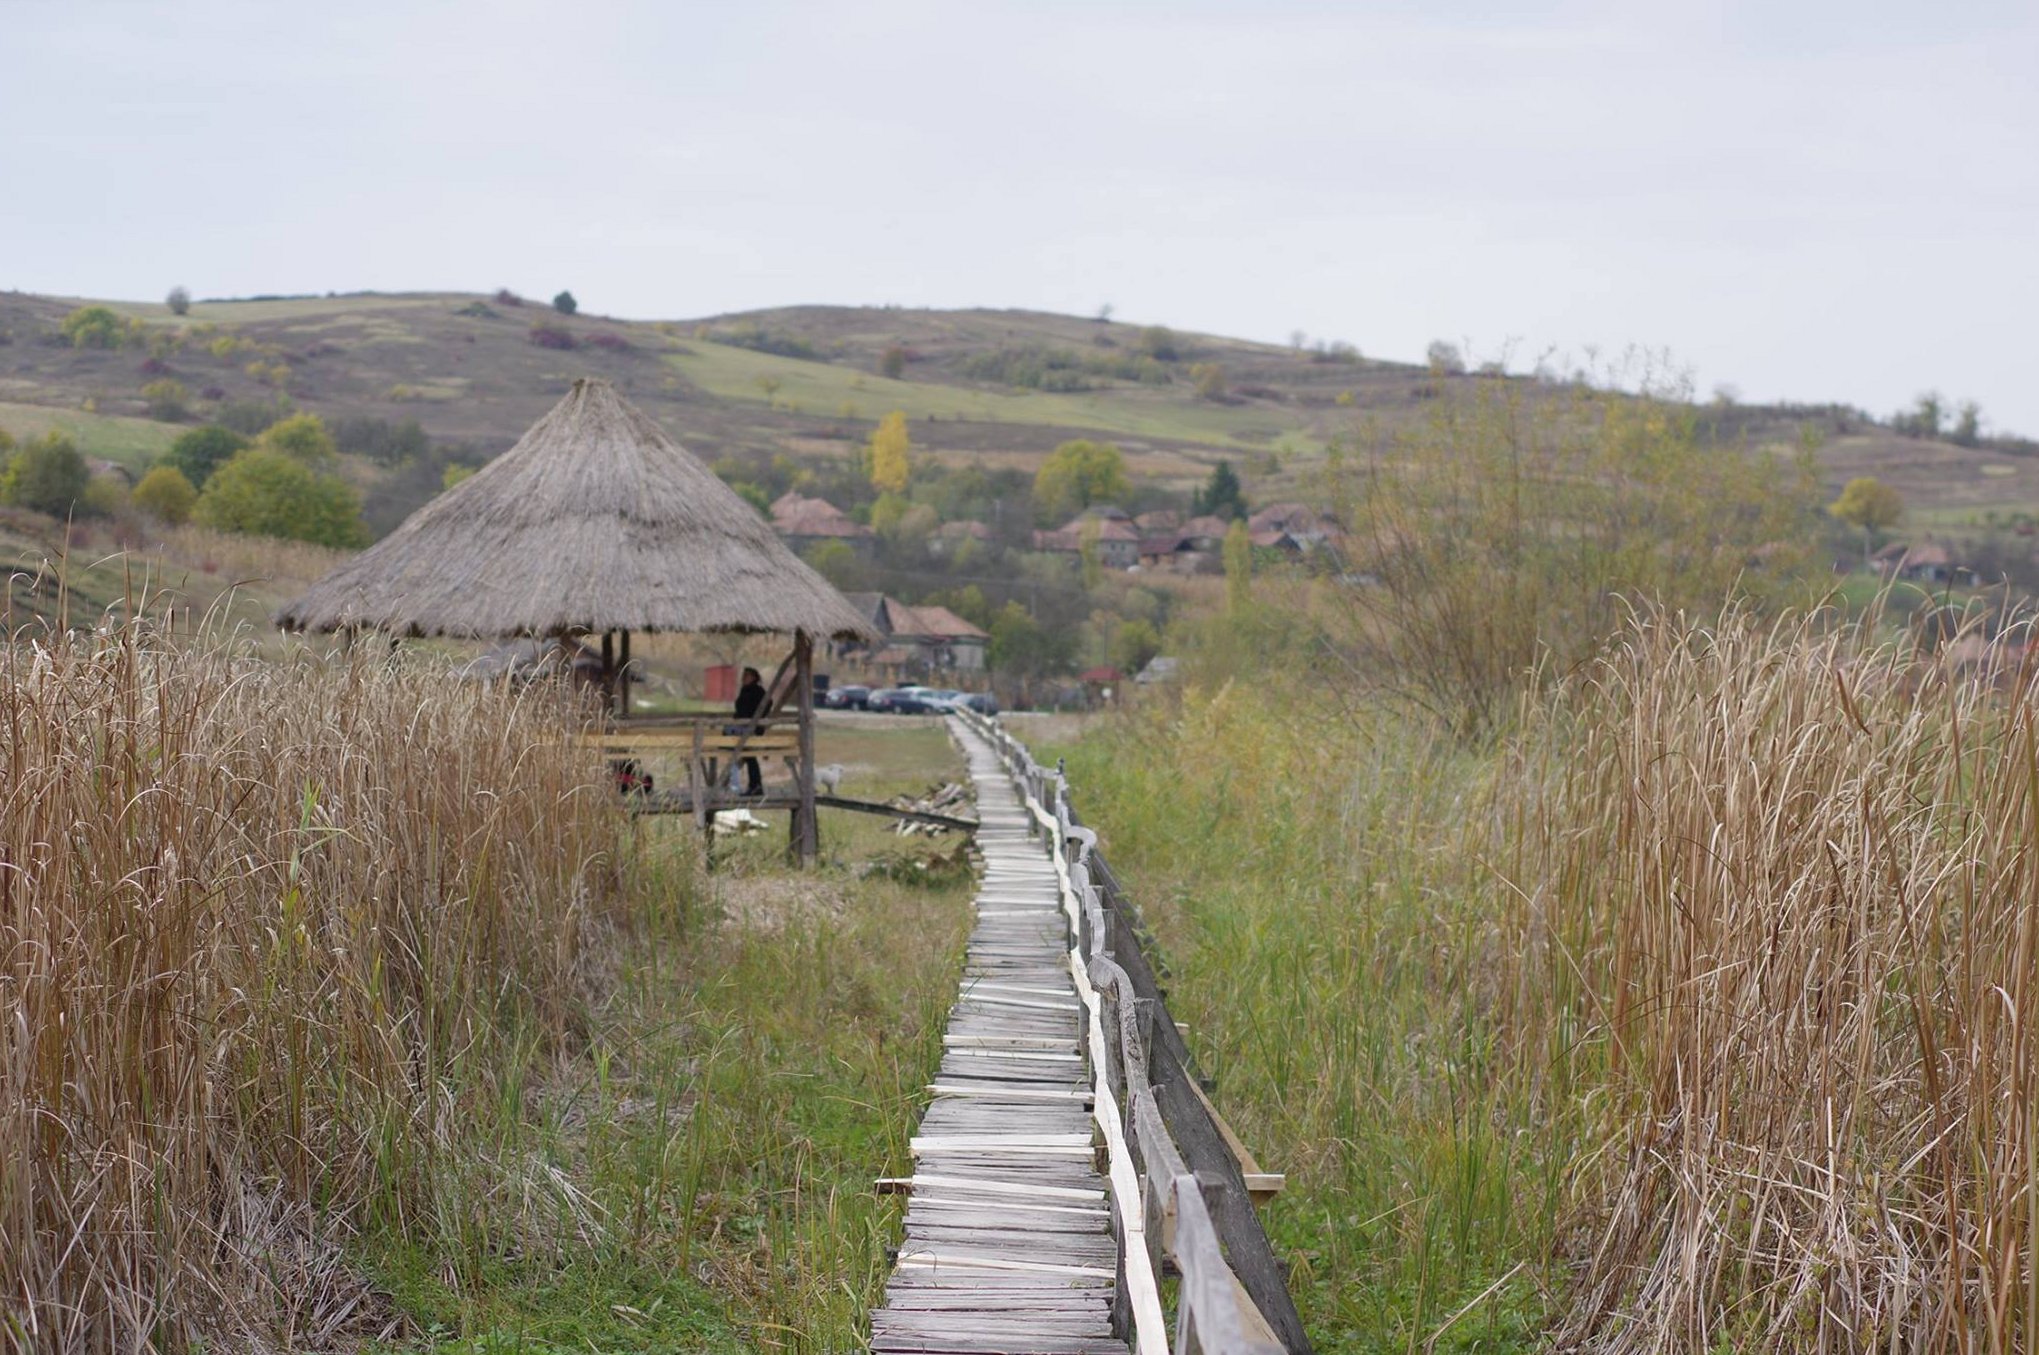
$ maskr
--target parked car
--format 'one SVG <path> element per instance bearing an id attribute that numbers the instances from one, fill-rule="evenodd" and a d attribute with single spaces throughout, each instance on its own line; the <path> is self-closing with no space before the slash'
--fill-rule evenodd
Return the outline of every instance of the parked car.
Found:
<path id="1" fill-rule="evenodd" d="M 988 692 L 966 694 L 960 703 L 981 714 L 989 716 L 998 714 L 1000 709 L 994 695 Z"/>
<path id="2" fill-rule="evenodd" d="M 867 709 L 872 690 L 869 686 L 851 684 L 840 687 L 831 687 L 823 696 L 822 704 L 828 709 Z"/>
<path id="3" fill-rule="evenodd" d="M 933 693 L 927 688 L 915 686 L 874 690 L 868 697 L 867 710 L 898 714 L 921 714 L 934 713 L 937 709 L 931 700 Z"/>
<path id="4" fill-rule="evenodd" d="M 933 689 L 925 699 L 937 709 L 945 713 L 955 710 L 963 701 L 966 694 L 956 689 Z"/>

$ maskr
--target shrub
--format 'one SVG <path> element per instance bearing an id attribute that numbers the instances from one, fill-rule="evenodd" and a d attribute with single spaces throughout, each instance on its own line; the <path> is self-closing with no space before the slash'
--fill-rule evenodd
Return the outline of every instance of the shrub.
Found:
<path id="1" fill-rule="evenodd" d="M 185 287 L 179 285 L 171 288 L 166 297 L 166 305 L 173 314 L 181 317 L 188 313 L 191 302 L 190 294 Z"/>
<path id="2" fill-rule="evenodd" d="M 723 329 L 714 330 L 697 336 L 717 342 L 775 355 L 805 360 L 819 360 L 820 356 L 811 343 L 796 336 L 774 333 L 752 321 L 743 321 Z"/>
<path id="3" fill-rule="evenodd" d="M 193 488 L 201 488 L 218 467 L 249 446 L 249 439 L 232 429 L 216 425 L 207 425 L 181 434 L 163 456 L 159 464 L 177 471 Z"/>
<path id="4" fill-rule="evenodd" d="M 144 359 L 138 366 L 138 371 L 145 376 L 160 376 L 168 374 L 171 369 L 169 365 L 162 357 L 152 354 Z"/>
<path id="5" fill-rule="evenodd" d="M 60 517 L 68 515 L 83 494 L 91 476 L 82 454 L 65 434 L 52 431 L 41 438 L 24 443 L 9 459 L 4 477 L 0 477 L 0 498 L 9 504 Z"/>
<path id="6" fill-rule="evenodd" d="M 528 342 L 541 348 L 556 350 L 575 350 L 579 344 L 571 332 L 561 327 L 540 323 L 532 326 L 527 335 Z"/>
<path id="7" fill-rule="evenodd" d="M 188 392 L 182 383 L 174 379 L 162 378 L 145 384 L 141 391 L 150 418 L 166 422 L 182 421 L 187 415 Z"/>
<path id="8" fill-rule="evenodd" d="M 395 465 L 413 457 L 423 455 L 429 447 L 429 438 L 417 420 L 407 420 L 399 424 L 376 417 L 342 417 L 334 421 L 330 428 L 332 443 L 340 453 L 361 457 L 385 465 Z"/>
<path id="9" fill-rule="evenodd" d="M 1466 362 L 1458 346 L 1445 340 L 1435 340 L 1426 349 L 1426 361 L 1429 369 L 1433 375 L 1463 375 L 1466 370 Z"/>
<path id="10" fill-rule="evenodd" d="M 197 490 L 181 471 L 172 465 L 159 464 L 142 477 L 131 496 L 134 506 L 170 525 L 181 525 L 190 518 L 198 497 Z"/>
<path id="11" fill-rule="evenodd" d="M 521 307 L 524 303 L 522 297 L 506 288 L 498 290 L 494 297 L 496 304 L 507 307 Z"/>
<path id="12" fill-rule="evenodd" d="M 71 347 L 82 349 L 114 349 L 121 346 L 127 333 L 125 324 L 117 314 L 107 307 L 94 305 L 76 308 L 61 322 L 60 331 Z"/>
<path id="13" fill-rule="evenodd" d="M 470 318 L 489 319 L 499 318 L 497 312 L 484 302 L 474 301 L 459 308 L 453 313 L 457 316 Z"/>
<path id="14" fill-rule="evenodd" d="M 907 352 L 901 345 L 893 344 L 886 347 L 881 354 L 880 371 L 883 376 L 892 379 L 899 379 L 903 377 L 907 361 Z"/>
<path id="15" fill-rule="evenodd" d="M 215 413 L 214 422 L 251 438 L 259 435 L 272 425 L 289 414 L 292 407 L 287 398 L 280 397 L 272 401 L 238 401 L 225 403 Z"/>
<path id="16" fill-rule="evenodd" d="M 303 413 L 278 421 L 263 432 L 257 442 L 261 447 L 282 453 L 309 467 L 317 468 L 329 463 L 337 456 L 337 448 L 320 417 L 312 413 Z"/>
<path id="17" fill-rule="evenodd" d="M 607 332 L 595 332 L 585 336 L 582 341 L 585 346 L 613 353 L 630 353 L 636 351 L 635 346 L 627 339 L 620 335 Z"/>
<path id="18" fill-rule="evenodd" d="M 563 290 L 552 299 L 552 307 L 561 314 L 571 316 L 577 312 L 578 304 L 570 291 Z"/>
<path id="19" fill-rule="evenodd" d="M 200 523 L 225 531 L 307 541 L 337 548 L 362 545 L 366 534 L 361 518 L 359 494 L 339 477 L 315 473 L 295 457 L 269 447 L 258 446 L 241 453 L 216 471 L 201 494 L 194 514 Z"/>
<path id="20" fill-rule="evenodd" d="M 98 475 L 90 477 L 76 504 L 75 510 L 79 517 L 108 518 L 116 517 L 126 511 L 130 504 L 131 496 L 125 479 L 118 475 Z"/>
<path id="21" fill-rule="evenodd" d="M 1147 356 L 1163 362 L 1176 360 L 1182 355 L 1181 347 L 1175 335 L 1167 327 L 1156 325 L 1142 329 L 1139 338 L 1140 347 Z"/>

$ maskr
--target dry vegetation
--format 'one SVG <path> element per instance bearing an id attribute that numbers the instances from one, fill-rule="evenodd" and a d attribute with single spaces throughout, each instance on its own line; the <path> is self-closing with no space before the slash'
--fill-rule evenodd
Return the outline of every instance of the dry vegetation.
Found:
<path id="1" fill-rule="evenodd" d="M 0 715 L 9 739 L 0 797 L 0 1237 L 1 1344 L 20 1350 L 169 1349 L 200 1340 L 263 1346 L 379 1329 L 388 1316 L 342 1262 L 340 1242 L 355 1231 L 470 1209 L 484 1220 L 526 1215 L 525 1240 L 573 1233 L 577 1202 L 540 1163 L 506 1164 L 482 1203 L 464 1173 L 476 1107 L 507 1096 L 531 1052 L 562 1041 L 579 1022 L 584 940 L 618 894 L 618 820 L 590 762 L 570 749 L 560 711 L 538 696 L 518 698 L 361 663 L 331 669 L 257 662 L 223 648 L 170 649 L 137 622 L 103 634 L 9 647 L 0 676 Z"/>
<path id="2" fill-rule="evenodd" d="M 2027 1350 L 2039 1329 L 2032 1109 L 2039 1099 L 2032 1002 L 2039 999 L 2039 702 L 2016 675 L 1951 678 L 1879 624 L 1820 613 L 1770 625 L 1739 612 L 1714 625 L 1660 616 L 1637 619 L 1605 654 L 1533 700 L 1493 743 L 1468 744 L 1376 701 L 1297 700 L 1240 683 L 1193 690 L 1089 736 L 1070 772 L 1124 876 L 1140 888 L 1178 978 L 1171 992 L 1261 1158 L 1291 1170 L 1292 1189 L 1267 1212 L 1321 1350 L 1398 1350 L 1429 1339 L 1463 1307 L 1438 1349 L 1520 1349 L 1553 1332 L 1564 1347 L 1606 1351 Z"/>

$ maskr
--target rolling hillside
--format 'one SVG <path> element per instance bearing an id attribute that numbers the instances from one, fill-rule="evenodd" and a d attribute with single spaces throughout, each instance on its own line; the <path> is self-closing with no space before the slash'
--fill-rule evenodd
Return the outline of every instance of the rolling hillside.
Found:
<path id="1" fill-rule="evenodd" d="M 663 323 L 559 315 L 543 303 L 459 293 L 340 296 L 198 302 L 180 319 L 161 304 L 102 302 L 138 326 L 123 348 L 72 348 L 58 327 L 82 300 L 0 293 L 0 427 L 21 435 L 63 428 L 89 453 L 138 467 L 167 446 L 183 425 L 151 419 L 141 388 L 155 379 L 177 380 L 190 395 L 188 421 L 201 420 L 224 403 L 287 399 L 323 416 L 416 420 L 434 440 L 477 462 L 503 451 L 579 374 L 606 376 L 701 456 L 840 457 L 861 442 L 886 410 L 904 409 L 923 455 L 1026 468 L 1069 437 L 1107 437 L 1122 446 L 1135 473 L 1186 489 L 1223 458 L 1239 468 L 1255 501 L 1307 493 L 1311 467 L 1329 441 L 1360 427 L 1415 419 L 1452 379 L 1406 363 L 1028 311 L 799 307 Z M 1787 442 L 1810 420 L 1827 440 L 1822 455 L 1832 480 L 1873 472 L 1898 484 L 1924 524 L 1956 529 L 1985 514 L 2039 513 L 2039 460 L 1904 438 L 1850 410 L 1709 409 L 1716 434 L 1734 442 Z M 389 472 L 365 464 L 350 469 L 366 488 Z"/>

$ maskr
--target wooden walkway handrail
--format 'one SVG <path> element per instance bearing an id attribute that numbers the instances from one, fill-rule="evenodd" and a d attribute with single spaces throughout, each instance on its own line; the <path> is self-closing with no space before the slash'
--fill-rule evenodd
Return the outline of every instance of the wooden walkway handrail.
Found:
<path id="1" fill-rule="evenodd" d="M 1202 1091 L 1193 1062 L 1168 1011 L 1141 945 L 1137 915 L 1098 849 L 1096 834 L 1075 820 L 1064 773 L 1042 768 L 999 722 L 968 710 L 956 714 L 995 748 L 1050 843 L 1085 966 L 1091 1049 L 1100 1080 L 1098 1109 L 1110 1151 L 1123 1154 L 1136 1185 L 1129 1200 L 1118 1190 L 1120 1165 L 1112 1171 L 1122 1274 L 1158 1275 L 1165 1256 L 1180 1273 L 1172 1348 L 1178 1355 L 1271 1355 L 1312 1350 L 1252 1202 L 1254 1197 L 1279 1188 L 1280 1178 L 1262 1172 Z M 1161 1336 L 1147 1330 L 1155 1306 L 1123 1293 L 1116 1312 L 1126 1335 L 1150 1351 Z M 1126 1267 L 1128 1249 L 1144 1252 L 1145 1265 Z"/>

